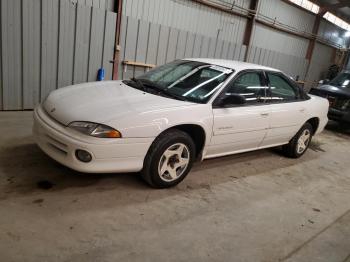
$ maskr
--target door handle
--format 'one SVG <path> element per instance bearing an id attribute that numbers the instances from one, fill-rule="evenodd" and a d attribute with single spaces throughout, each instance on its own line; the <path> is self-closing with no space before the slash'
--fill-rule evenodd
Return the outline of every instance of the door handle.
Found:
<path id="1" fill-rule="evenodd" d="M 263 117 L 266 117 L 270 114 L 268 113 L 261 113 L 262 118 Z"/>

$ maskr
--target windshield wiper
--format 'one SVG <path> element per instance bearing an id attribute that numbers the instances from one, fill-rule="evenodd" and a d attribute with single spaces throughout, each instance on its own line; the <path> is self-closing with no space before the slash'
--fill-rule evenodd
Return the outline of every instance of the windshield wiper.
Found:
<path id="1" fill-rule="evenodd" d="M 190 100 L 182 96 L 171 93 L 158 85 L 155 83 L 149 80 L 145 79 L 135 79 L 142 83 L 143 86 L 154 90 L 159 94 L 161 94 L 167 97 L 169 97 L 180 100 L 184 101 L 188 101 Z"/>
<path id="2" fill-rule="evenodd" d="M 142 82 L 143 81 L 141 81 L 138 79 L 134 77 L 130 79 L 132 81 L 137 84 L 137 87 L 142 90 L 145 91 L 147 91 L 147 89 Z"/>

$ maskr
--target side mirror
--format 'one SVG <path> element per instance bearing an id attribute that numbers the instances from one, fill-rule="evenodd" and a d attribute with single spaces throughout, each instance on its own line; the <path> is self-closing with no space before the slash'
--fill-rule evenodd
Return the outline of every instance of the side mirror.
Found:
<path id="1" fill-rule="evenodd" d="M 237 94 L 226 94 L 224 98 L 223 97 L 220 103 L 221 106 L 236 105 L 242 105 L 246 103 L 246 100 L 244 96 Z"/>

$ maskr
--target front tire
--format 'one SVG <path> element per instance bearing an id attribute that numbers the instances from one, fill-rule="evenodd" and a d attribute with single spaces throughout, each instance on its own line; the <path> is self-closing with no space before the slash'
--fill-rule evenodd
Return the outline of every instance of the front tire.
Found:
<path id="1" fill-rule="evenodd" d="M 180 130 L 174 129 L 164 132 L 158 137 L 155 140 L 151 146 L 146 156 L 143 169 L 141 174 L 145 181 L 150 185 L 156 188 L 166 188 L 174 186 L 181 182 L 187 175 L 191 169 L 195 156 L 195 145 L 191 137 L 186 133 Z"/>
<path id="2" fill-rule="evenodd" d="M 313 133 L 313 129 L 311 124 L 309 123 L 305 123 L 295 136 L 292 138 L 288 144 L 282 147 L 282 149 L 285 155 L 292 158 L 298 158 L 302 156 L 306 151 L 310 144 L 312 137 Z"/>

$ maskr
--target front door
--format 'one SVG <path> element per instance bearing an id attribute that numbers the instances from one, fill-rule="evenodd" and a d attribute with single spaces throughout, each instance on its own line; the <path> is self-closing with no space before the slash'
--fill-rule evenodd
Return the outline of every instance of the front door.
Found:
<path id="1" fill-rule="evenodd" d="M 231 94 L 237 94 L 245 98 L 245 104 L 220 104 L 213 103 L 213 112 L 214 122 L 212 139 L 207 151 L 207 157 L 212 157 L 239 152 L 246 151 L 257 148 L 262 141 L 267 131 L 269 123 L 269 109 L 265 102 L 267 89 L 262 72 L 258 71 L 244 71 L 237 76 L 223 91 L 219 96 L 216 101 Z"/>

